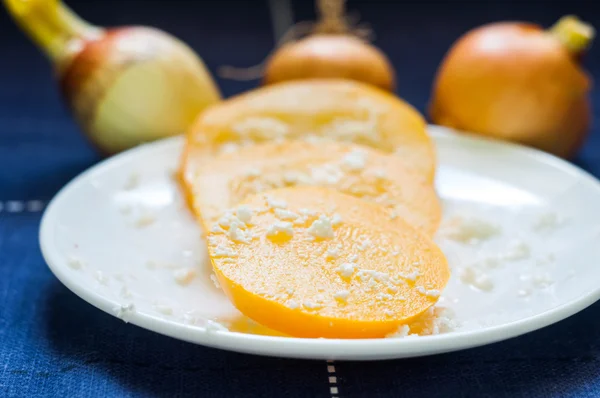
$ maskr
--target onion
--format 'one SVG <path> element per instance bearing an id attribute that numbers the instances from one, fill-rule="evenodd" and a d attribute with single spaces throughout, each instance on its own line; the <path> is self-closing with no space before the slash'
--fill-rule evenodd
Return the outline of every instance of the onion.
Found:
<path id="1" fill-rule="evenodd" d="M 367 42 L 370 31 L 352 27 L 344 16 L 344 0 L 318 0 L 319 20 L 314 27 L 301 24 L 294 26 L 282 40 L 283 44 L 273 52 L 264 65 L 244 70 L 228 67 L 222 68 L 221 75 L 228 78 L 241 79 L 249 79 L 262 77 L 265 85 L 292 80 L 322 78 L 341 78 L 359 81 L 390 91 L 395 89 L 395 72 L 390 62 L 384 53 L 376 47 Z M 309 35 L 298 40 L 294 39 L 303 29 L 309 31 Z"/>
<path id="2" fill-rule="evenodd" d="M 591 110 L 589 95 L 591 80 L 579 63 L 580 56 L 589 47 L 594 35 L 594 28 L 571 16 L 563 18 L 549 30 L 543 30 L 539 25 L 517 22 L 504 22 L 485 25 L 468 32 L 456 42 L 447 54 L 437 73 L 429 109 L 430 117 L 434 123 L 460 130 L 511 141 L 535 147 L 562 157 L 569 157 L 575 154 L 583 143 L 590 126 Z"/>
<path id="3" fill-rule="evenodd" d="M 148 141 L 183 133 L 202 110 L 220 100 L 221 96 L 213 80 L 201 59 L 186 45 L 172 36 L 160 30 L 147 27 L 127 27 L 104 29 L 92 26 L 75 15 L 59 0 L 4 0 L 6 6 L 18 23 L 47 54 L 56 70 L 62 93 L 84 132 L 102 153 L 111 154 Z"/>

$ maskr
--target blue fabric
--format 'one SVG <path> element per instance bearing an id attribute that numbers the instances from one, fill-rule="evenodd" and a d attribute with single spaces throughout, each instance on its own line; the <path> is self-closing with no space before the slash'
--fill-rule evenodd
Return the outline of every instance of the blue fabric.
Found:
<path id="1" fill-rule="evenodd" d="M 187 396 L 214 397 L 532 397 L 600 397 L 600 303 L 556 325 L 505 342 L 466 351 L 416 359 L 376 362 L 335 362 L 338 395 L 331 393 L 326 362 L 277 359 L 237 354 L 184 343 L 126 324 L 88 305 L 62 286 L 46 267 L 38 247 L 37 235 L 41 213 L 34 208 L 19 210 L 7 201 L 48 200 L 71 178 L 99 160 L 68 115 L 58 96 L 47 60 L 22 35 L 4 13 L 0 11 L 0 201 L 5 207 L 0 213 L 0 397 L 76 396 L 105 397 Z M 577 13 L 600 27 L 598 8 L 592 1 L 534 2 L 414 2 L 350 2 L 350 7 L 360 10 L 363 18 L 376 28 L 378 44 L 392 57 L 399 74 L 399 93 L 424 112 L 436 66 L 453 40 L 469 28 L 488 21 L 506 19 L 524 19 L 549 25 L 564 13 Z M 269 16 L 265 1 L 201 2 L 82 1 L 69 3 L 85 17 L 100 25 L 147 24 L 167 29 L 190 43 L 205 59 L 211 70 L 222 64 L 248 65 L 259 61 L 272 45 Z M 598 176 L 600 172 L 600 132 L 597 125 L 575 162 Z M 253 87 L 256 82 L 220 82 L 225 96 Z M 588 69 L 597 75 L 600 70 L 599 50 L 593 50 L 585 62 Z M 312 6 L 306 1 L 294 2 L 298 18 L 311 18 Z M 598 94 L 594 92 L 594 115 L 600 115 Z"/>

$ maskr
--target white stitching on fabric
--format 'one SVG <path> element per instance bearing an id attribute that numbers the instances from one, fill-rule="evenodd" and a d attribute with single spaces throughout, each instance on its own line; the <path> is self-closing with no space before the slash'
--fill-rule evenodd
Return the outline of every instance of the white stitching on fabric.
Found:
<path id="1" fill-rule="evenodd" d="M 15 200 L 3 201 L 5 202 L 0 201 L 0 212 L 15 213 L 20 213 L 24 212 L 33 213 L 41 212 L 45 207 L 45 203 L 40 200 L 31 200 L 25 201 Z"/>
<path id="2" fill-rule="evenodd" d="M 331 398 L 339 398 L 339 389 L 337 385 L 337 381 L 336 370 L 335 364 L 333 360 L 328 360 L 327 363 L 327 371 L 329 376 L 328 377 L 330 388 L 330 394 Z"/>

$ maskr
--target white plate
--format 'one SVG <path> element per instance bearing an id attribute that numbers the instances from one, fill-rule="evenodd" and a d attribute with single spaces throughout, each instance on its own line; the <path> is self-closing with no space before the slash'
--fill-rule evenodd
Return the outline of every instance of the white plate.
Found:
<path id="1" fill-rule="evenodd" d="M 600 298 L 600 244 L 600 186 L 596 180 L 568 163 L 531 149 L 451 133 L 432 126 L 430 130 L 435 139 L 440 163 L 437 186 L 445 206 L 445 225 L 436 238 L 449 258 L 453 274 L 439 306 L 452 316 L 452 323 L 438 322 L 441 334 L 415 337 L 355 340 L 303 339 L 252 334 L 258 330 L 241 317 L 236 323 L 238 332 L 223 331 L 214 320 L 226 323 L 240 316 L 211 281 L 200 231 L 185 206 L 173 177 L 182 145 L 180 137 L 143 146 L 107 160 L 87 171 L 66 186 L 49 205 L 42 221 L 40 240 L 44 257 L 57 278 L 79 296 L 100 309 L 146 329 L 194 343 L 247 353 L 300 358 L 369 360 L 418 356 L 469 348 L 506 339 L 552 324 L 581 310 Z M 185 287 L 175 280 L 189 268 L 198 274 Z M 490 235 L 478 243 L 460 241 L 468 238 L 469 229 Z"/>

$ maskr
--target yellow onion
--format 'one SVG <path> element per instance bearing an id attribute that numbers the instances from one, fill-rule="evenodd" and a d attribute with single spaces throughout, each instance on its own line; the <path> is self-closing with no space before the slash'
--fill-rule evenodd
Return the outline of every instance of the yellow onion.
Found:
<path id="1" fill-rule="evenodd" d="M 590 78 L 579 63 L 581 55 L 589 46 L 594 36 L 594 29 L 571 15 L 563 18 L 548 31 L 535 24 L 516 22 L 504 22 L 488 24 L 472 30 L 459 38 L 446 55 L 438 70 L 429 107 L 432 122 L 459 130 L 516 142 L 538 148 L 562 157 L 570 157 L 580 148 L 590 127 L 591 119 L 591 109 L 589 95 L 592 83 Z"/>
<path id="2" fill-rule="evenodd" d="M 300 39 L 296 38 L 307 25 L 302 23 L 295 26 L 282 39 L 283 44 L 275 50 L 266 61 L 266 65 L 244 70 L 227 67 L 222 69 L 222 75 L 229 78 L 258 78 L 262 76 L 263 84 L 267 85 L 292 80 L 323 78 L 341 78 L 358 81 L 376 86 L 388 91 L 393 91 L 396 87 L 395 71 L 386 55 L 379 49 L 368 42 L 367 38 L 370 31 L 350 26 L 344 14 L 345 0 L 317 0 L 319 19 L 315 26 L 307 30 L 311 34 Z"/>
<path id="3" fill-rule="evenodd" d="M 3 0 L 17 22 L 47 54 L 56 70 L 60 88 L 82 129 L 98 149 L 107 154 L 112 154 L 145 142 L 183 133 L 202 110 L 220 100 L 221 96 L 216 85 L 201 59 L 184 43 L 167 33 L 153 28 L 136 26 L 105 29 L 93 26 L 82 20 L 58 0 Z"/>

